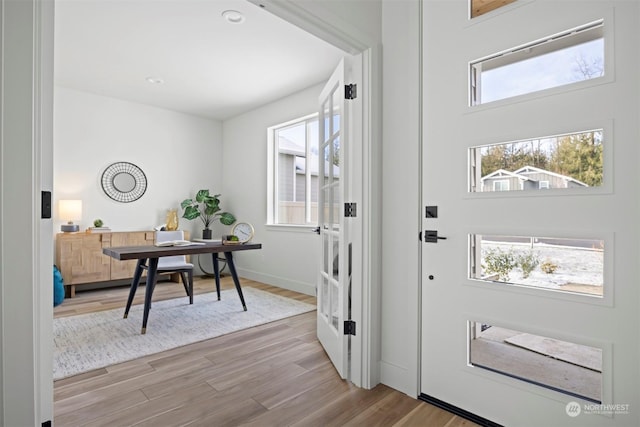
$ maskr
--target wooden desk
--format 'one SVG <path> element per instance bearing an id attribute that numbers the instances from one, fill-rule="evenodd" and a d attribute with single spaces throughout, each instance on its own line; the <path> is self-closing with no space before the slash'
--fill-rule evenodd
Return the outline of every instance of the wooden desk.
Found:
<path id="1" fill-rule="evenodd" d="M 233 252 L 246 250 L 261 249 L 261 243 L 251 243 L 236 245 L 223 245 L 219 243 L 206 243 L 201 245 L 167 247 L 145 246 L 132 246 L 103 248 L 103 253 L 117 260 L 138 260 L 131 286 L 124 317 L 127 317 L 142 275 L 145 264 L 148 270 L 145 290 L 144 313 L 141 333 L 145 334 L 153 293 L 157 280 L 157 271 L 158 259 L 165 256 L 186 255 L 193 255 L 207 253 L 211 253 L 212 257 L 218 298 L 220 301 L 220 283 L 218 261 L 218 254 L 223 252 L 244 310 L 247 310 L 233 259 Z"/>

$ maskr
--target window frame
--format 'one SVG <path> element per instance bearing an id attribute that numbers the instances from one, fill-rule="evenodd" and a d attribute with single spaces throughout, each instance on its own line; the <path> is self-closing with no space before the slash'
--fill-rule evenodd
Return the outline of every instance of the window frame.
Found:
<path id="1" fill-rule="evenodd" d="M 310 228 L 317 228 L 318 222 L 308 222 L 304 224 L 279 223 L 278 213 L 279 191 L 279 156 L 280 152 L 276 135 L 279 130 L 305 123 L 305 126 L 312 122 L 317 122 L 319 127 L 319 113 L 315 112 L 288 121 L 271 126 L 267 128 L 267 139 L 268 151 L 267 160 L 267 226 L 277 229 L 283 229 L 287 228 L 292 230 L 301 229 L 306 231 Z M 311 199 L 311 168 L 305 164 L 305 217 L 308 221 L 310 217 Z M 310 149 L 308 128 L 305 143 L 305 159 L 309 159 L 311 153 Z M 294 182 L 295 180 L 295 166 L 294 168 Z"/>

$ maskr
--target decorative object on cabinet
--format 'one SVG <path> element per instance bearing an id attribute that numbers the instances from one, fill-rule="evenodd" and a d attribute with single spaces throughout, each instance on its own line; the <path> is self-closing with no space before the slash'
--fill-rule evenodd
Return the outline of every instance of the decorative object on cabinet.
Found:
<path id="1" fill-rule="evenodd" d="M 165 229 L 167 231 L 174 231 L 178 230 L 178 216 L 177 209 L 170 209 L 167 211 Z"/>
<path id="2" fill-rule="evenodd" d="M 67 224 L 63 224 L 61 227 L 61 232 L 75 232 L 79 231 L 79 226 L 72 221 L 79 221 L 82 217 L 82 200 L 59 200 L 59 214 L 61 219 L 68 221 Z"/>
<path id="3" fill-rule="evenodd" d="M 146 190 L 147 186 L 146 174 L 137 166 L 128 162 L 117 162 L 108 166 L 104 171 L 101 178 L 101 183 L 103 190 L 107 196 L 116 201 L 124 203 L 132 202 L 142 197 Z"/>
<path id="4" fill-rule="evenodd" d="M 217 217 L 221 223 L 225 225 L 232 225 L 236 220 L 235 216 L 228 212 L 221 212 L 219 194 L 211 196 L 209 190 L 199 190 L 196 195 L 195 199 L 186 199 L 182 201 L 181 208 L 184 209 L 183 218 L 190 220 L 200 218 L 205 227 L 203 231 L 202 238 L 208 240 L 212 240 L 212 231 L 209 227 Z"/>
<path id="5" fill-rule="evenodd" d="M 102 249 L 106 247 L 133 246 L 154 246 L 155 231 L 134 231 L 132 232 L 115 232 L 65 233 L 58 233 L 56 237 L 56 258 L 55 263 L 61 271 L 68 296 L 74 298 L 77 285 L 112 281 L 132 278 L 136 267 L 136 260 L 126 261 L 115 260 L 103 254 Z M 179 274 L 171 275 L 173 281 L 179 281 Z M 187 240 L 189 232 L 184 232 Z"/>

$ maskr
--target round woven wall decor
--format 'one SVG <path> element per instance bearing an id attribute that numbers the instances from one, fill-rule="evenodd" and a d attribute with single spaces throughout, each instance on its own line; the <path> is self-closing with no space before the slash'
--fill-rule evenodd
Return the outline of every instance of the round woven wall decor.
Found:
<path id="1" fill-rule="evenodd" d="M 117 162 L 108 166 L 102 174 L 101 183 L 103 190 L 107 196 L 116 201 L 124 203 L 132 202 L 142 197 L 146 190 L 147 186 L 147 180 L 143 171 L 137 166 L 128 162 Z"/>

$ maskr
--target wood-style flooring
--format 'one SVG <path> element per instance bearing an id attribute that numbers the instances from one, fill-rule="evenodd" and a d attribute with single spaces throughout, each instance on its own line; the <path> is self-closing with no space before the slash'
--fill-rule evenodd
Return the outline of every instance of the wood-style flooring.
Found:
<path id="1" fill-rule="evenodd" d="M 185 426 L 408 426 L 447 427 L 476 426 L 471 422 L 382 385 L 370 390 L 360 389 L 339 378 L 316 337 L 316 311 L 86 373 L 54 382 L 54 423 L 57 427 L 70 426 Z M 125 307 L 128 291 L 126 287 L 81 292 L 54 309 L 54 317 Z M 247 280 L 242 280 L 242 287 L 253 287 L 315 304 L 316 298 Z M 154 295 L 156 301 L 185 295 L 181 284 L 166 282 L 157 285 Z M 208 278 L 196 278 L 194 285 L 195 304 L 199 293 L 215 291 L 214 281 Z M 222 288 L 233 288 L 230 278 L 223 277 Z M 144 292 L 141 287 L 134 303 L 142 304 Z"/>

